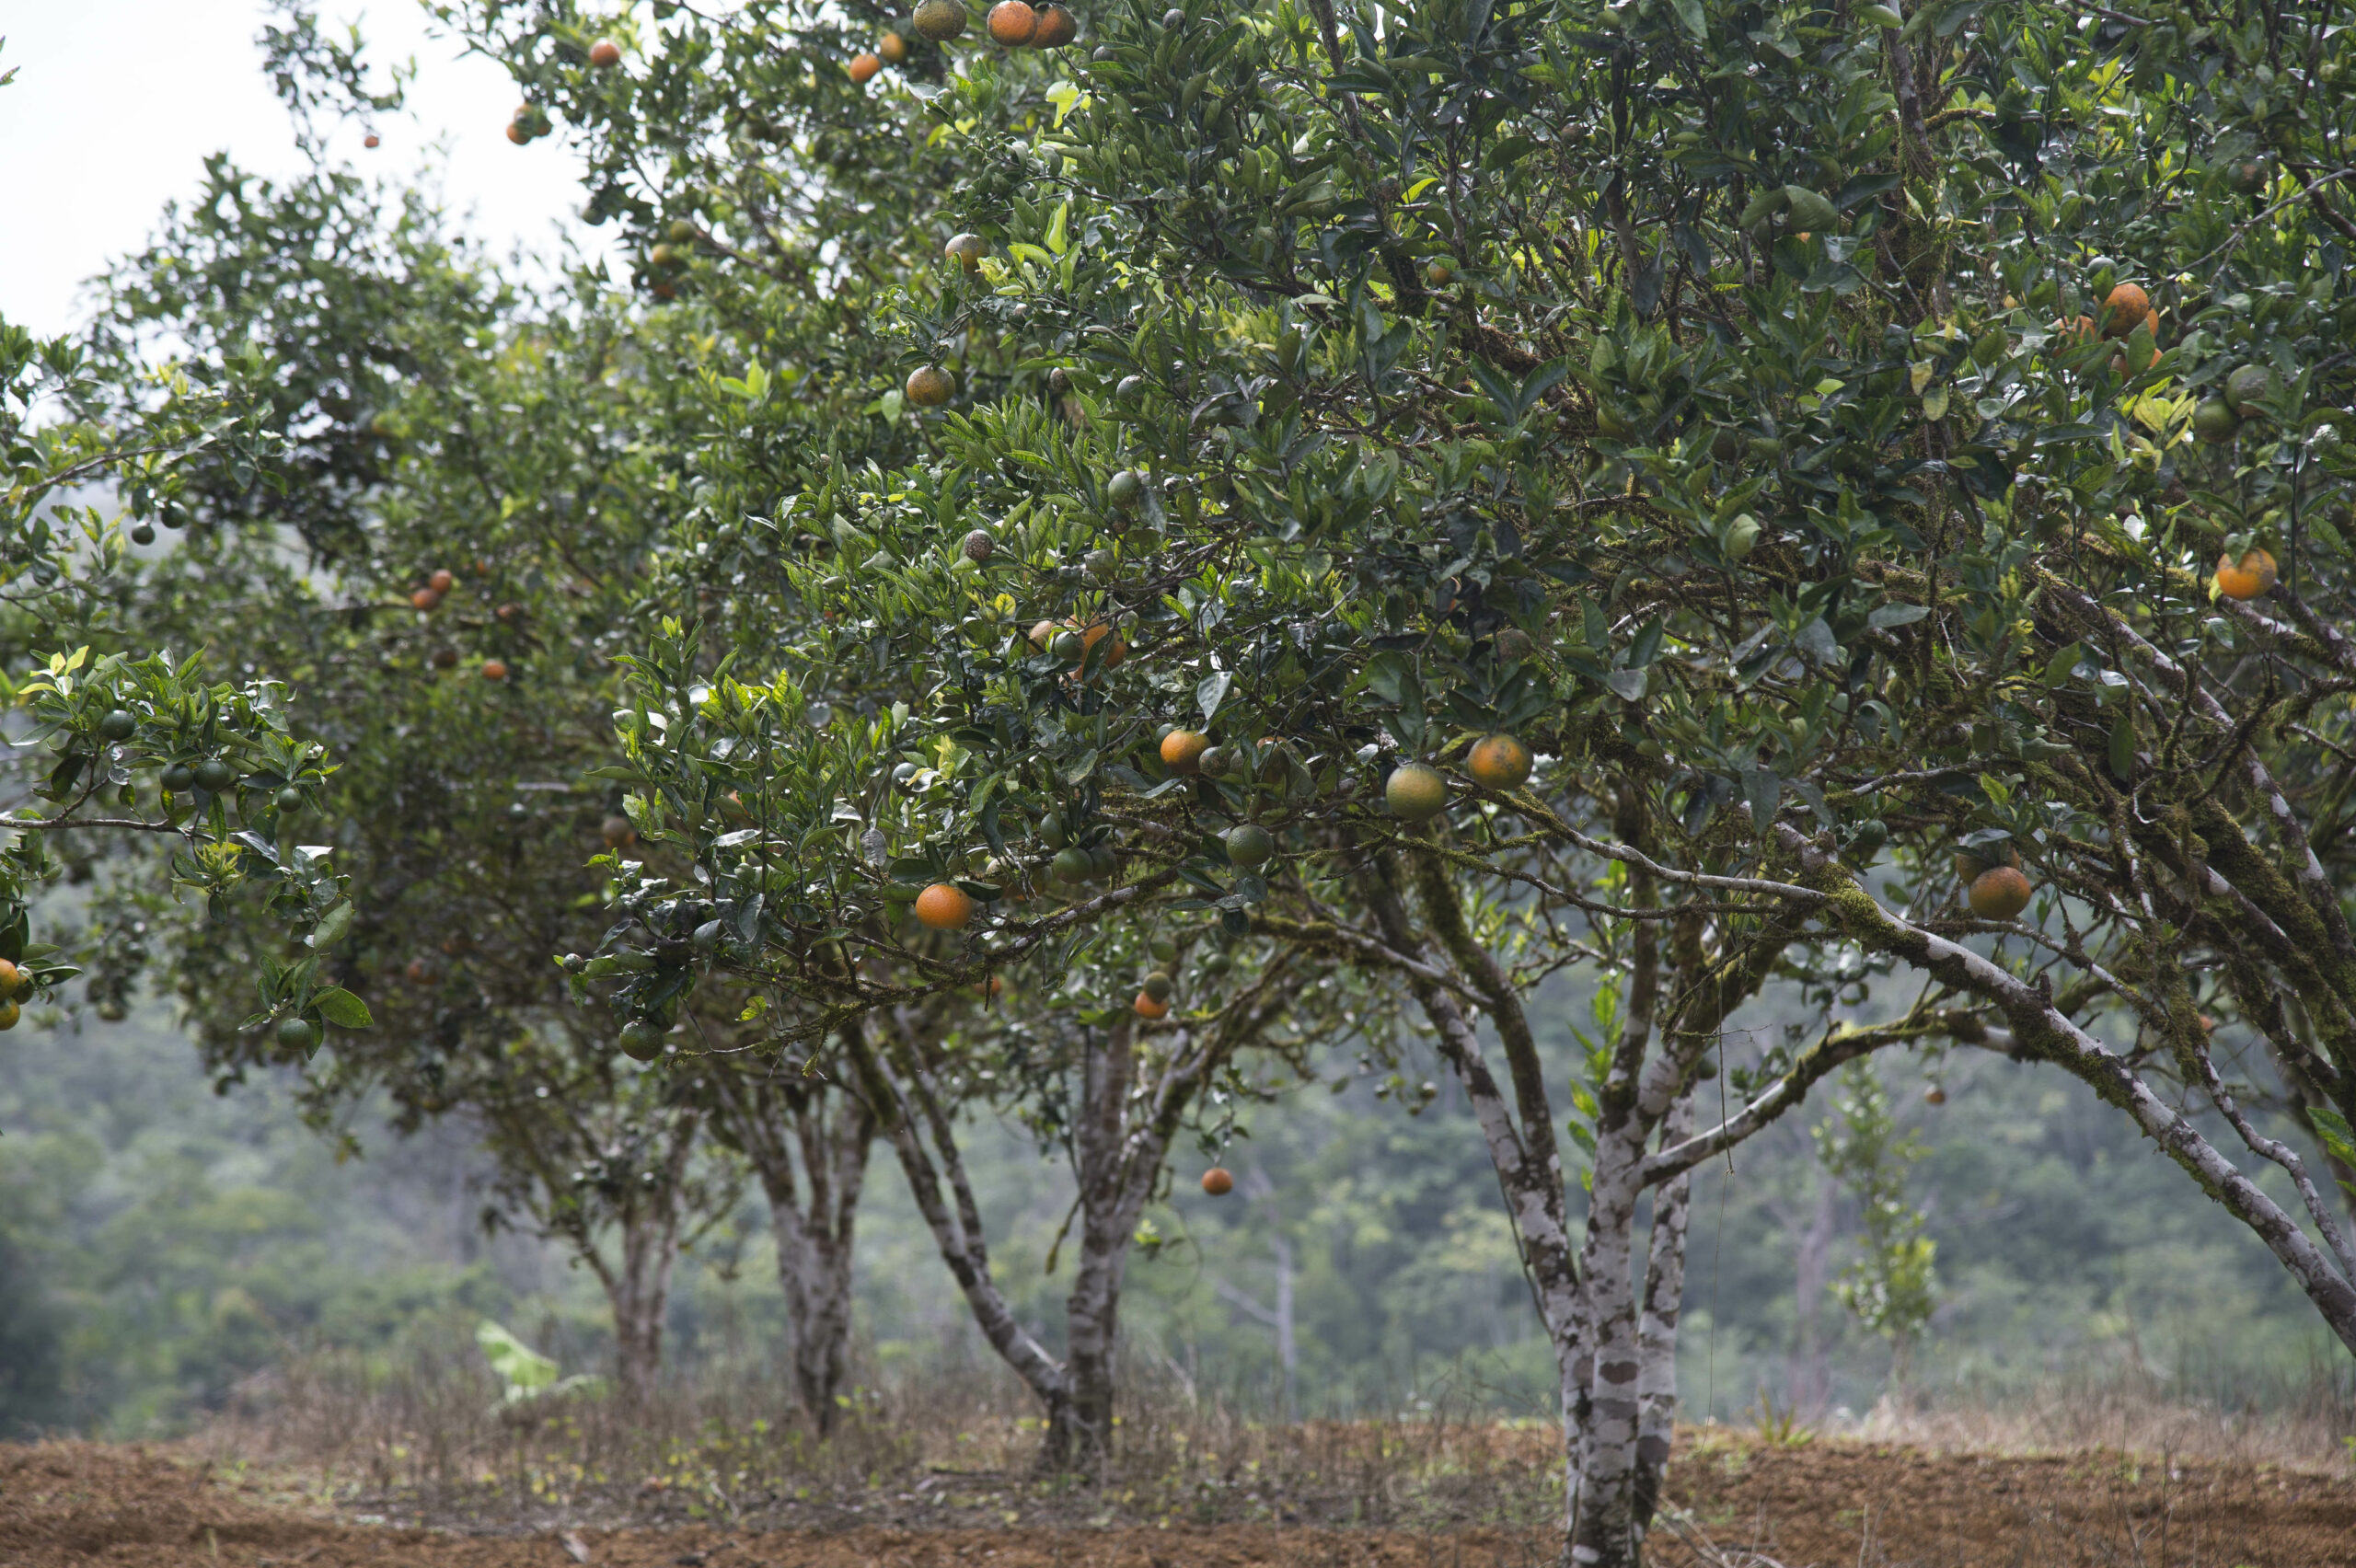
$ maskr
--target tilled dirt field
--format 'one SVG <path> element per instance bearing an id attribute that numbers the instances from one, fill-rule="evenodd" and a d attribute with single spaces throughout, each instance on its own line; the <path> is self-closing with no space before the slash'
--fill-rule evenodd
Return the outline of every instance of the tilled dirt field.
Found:
<path id="1" fill-rule="evenodd" d="M 0 1563 L 9 1568 L 1254 1568 L 1283 1563 L 1337 1568 L 1519 1568 L 1553 1560 L 1543 1532 L 1363 1530 L 1270 1524 L 929 1528 L 905 1526 L 730 1531 L 706 1526 L 512 1532 L 407 1528 L 345 1516 L 216 1468 L 193 1467 L 160 1451 L 57 1443 L 0 1448 Z M 1655 1534 L 1652 1561 L 1667 1564 L 1958 1567 L 2356 1568 L 2356 1479 L 2327 1472 L 2093 1453 L 2036 1458 L 1942 1453 L 1824 1441 L 1787 1448 L 1745 1445 L 1720 1435 L 1686 1442 L 1671 1475 L 1680 1522 Z"/>

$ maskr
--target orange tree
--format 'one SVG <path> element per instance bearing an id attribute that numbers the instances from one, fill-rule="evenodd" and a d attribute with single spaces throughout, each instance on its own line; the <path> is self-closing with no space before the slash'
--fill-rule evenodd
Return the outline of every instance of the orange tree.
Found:
<path id="1" fill-rule="evenodd" d="M 772 571 L 720 608 L 681 598 L 620 722 L 641 824 L 723 883 L 756 857 L 779 924 L 723 956 L 738 980 L 803 997 L 780 1038 L 804 1040 L 1034 962 L 1057 975 L 1076 945 L 1152 914 L 1189 914 L 1350 969 L 1416 1009 L 1477 1110 L 1561 1371 L 1573 1556 L 1593 1563 L 1637 1558 L 1670 1435 L 1687 1171 L 1790 1109 L 1832 1066 L 1884 1046 L 1964 1042 L 2050 1064 L 2119 1109 L 2277 1258 L 2341 1341 L 2356 1347 L 2356 1265 L 2316 1157 L 2356 1154 L 2356 945 L 2347 928 L 2347 478 L 2345 6 L 2080 14 L 2033 4 L 1455 3 L 1401 12 L 1278 5 L 1091 7 L 1072 57 L 966 48 L 929 106 L 960 176 L 937 227 L 970 230 L 984 253 L 895 282 L 844 282 L 907 345 L 916 455 L 715 437 L 696 467 L 739 507 L 674 541 L 699 555 L 726 528 Z M 706 51 L 704 90 L 759 121 L 782 74 L 814 81 L 842 35 L 806 18 L 752 63 Z M 1530 998 L 1571 965 L 1601 978 L 1610 1026 L 1550 1071 Z M 1800 986 L 1826 1020 L 1813 1043 L 1733 1055 L 1726 1020 L 1771 982 Z M 699 148 L 706 190 L 769 163 L 717 141 Z M 704 288 L 755 287 L 751 253 L 705 257 Z M 1694 1091 L 1721 1075 L 1739 1108 L 1698 1127 Z M 869 687 L 854 706 L 822 699 L 847 669 Z M 710 802 L 733 789 L 751 820 L 724 824 Z M 677 6 L 664 40 L 711 25 Z M 906 940 L 906 908 L 947 936 Z"/>
<path id="2" fill-rule="evenodd" d="M 572 966 L 636 1032 L 704 1046 L 703 1066 L 723 1074 L 714 1135 L 753 1162 L 769 1196 L 794 1331 L 796 1382 L 822 1426 L 831 1410 L 849 1324 L 850 1237 L 870 1140 L 884 1132 L 985 1336 L 1036 1393 L 1048 1415 L 1050 1459 L 1076 1463 L 1104 1451 L 1121 1274 L 1143 1205 L 1161 1189 L 1171 1143 L 1190 1123 L 1215 1129 L 1227 1099 L 1253 1081 L 1236 1055 L 1309 997 L 1266 984 L 1207 988 L 1163 1019 L 1144 1018 L 1136 1000 L 1157 970 L 1144 934 L 1062 953 L 1051 982 L 1035 975 L 987 1011 L 972 991 L 934 998 L 895 1023 L 864 1019 L 745 973 L 737 958 L 782 940 L 804 944 L 814 972 L 844 973 L 849 951 L 809 928 L 784 847 L 749 830 L 785 760 L 747 748 L 719 786 L 687 808 L 729 847 L 730 874 L 681 878 L 676 816 L 641 791 L 629 807 L 649 858 L 622 865 L 618 926 L 605 945 Z M 922 457 L 924 432 L 900 416 L 941 385 L 868 317 L 908 281 L 930 279 L 946 243 L 976 266 L 983 242 L 943 227 L 941 193 L 976 179 L 1012 190 L 1024 163 L 937 133 L 920 98 L 944 80 L 941 10 L 910 22 L 864 6 L 825 17 L 793 6 L 753 5 L 721 15 L 673 10 L 655 26 L 571 7 L 445 6 L 443 13 L 514 69 L 526 97 L 520 134 L 573 127 L 586 162 L 590 217 L 628 225 L 644 290 L 710 323 L 733 364 L 699 383 L 702 418 L 676 431 L 682 444 L 725 451 L 726 465 L 699 465 L 699 482 L 654 591 L 655 603 L 686 608 L 715 635 L 686 668 L 700 683 L 730 647 L 772 661 L 784 616 L 814 637 L 798 700 L 861 722 L 903 695 L 903 668 L 803 617 L 788 572 L 873 501 L 872 482 Z M 1030 1116 L 1079 1177 L 1078 1270 L 1060 1353 L 1022 1329 L 999 1291 L 959 1146 L 963 1113 L 989 1103 Z M 919 811 L 960 784 L 912 760 L 877 786 Z M 842 507 L 780 513 L 805 485 L 841 494 Z M 952 914 L 967 895 L 945 887 L 916 913 Z M 1075 794 L 1073 830 L 1091 843 L 1102 835 Z M 743 1009 L 713 1002 L 748 987 Z"/>
<path id="3" fill-rule="evenodd" d="M 600 940 L 606 873 L 594 860 L 628 838 L 616 789 L 590 773 L 608 755 L 615 661 L 643 589 L 647 549 L 678 511 L 682 473 L 668 434 L 701 351 L 694 323 L 635 319 L 632 305 L 587 279 L 533 295 L 446 237 L 432 210 L 324 166 L 276 185 L 215 159 L 200 199 L 168 215 L 154 245 L 110 277 L 94 339 L 106 363 L 133 363 L 144 344 L 170 344 L 191 386 L 236 386 L 251 358 L 255 423 L 283 455 L 276 487 L 227 461 L 187 467 L 175 496 L 169 551 L 121 572 L 110 613 L 171 646 L 204 647 L 216 665 L 288 671 L 299 685 L 283 707 L 352 760 L 281 808 L 354 880 L 355 896 L 318 935 L 320 973 L 375 1002 L 375 1028 L 333 1038 L 240 1028 L 241 998 L 292 961 L 274 928 L 253 920 L 171 921 L 161 944 L 207 1060 L 228 1080 L 262 1063 L 295 1063 L 319 1121 L 341 1128 L 354 1100 L 383 1091 L 402 1128 L 447 1113 L 482 1128 L 500 1178 L 485 1223 L 529 1225 L 563 1241 L 606 1288 L 625 1393 L 641 1397 L 655 1378 L 677 1251 L 736 1203 L 735 1160 L 702 1136 L 715 1103 L 705 1076 L 653 1067 L 664 1043 L 627 1038 L 607 1011 L 575 1009 L 552 955 Z M 316 100 L 329 95 L 306 67 L 288 86 Z"/>
<path id="4" fill-rule="evenodd" d="M 214 383 L 200 386 L 170 365 L 109 363 L 69 339 L 43 340 L 0 318 L 0 668 L 8 703 L 24 712 L 0 776 L 0 1031 L 14 1028 L 27 1006 L 67 1003 L 62 984 L 126 946 L 130 932 L 96 930 L 70 942 L 31 941 L 30 904 L 58 881 L 87 882 L 97 862 L 134 866 L 176 898 L 191 894 L 217 918 L 248 908 L 298 946 L 261 975 L 261 1009 L 243 1024 L 290 1041 L 317 1041 L 323 1022 L 364 1024 L 367 1008 L 356 996 L 326 983 L 306 946 L 317 925 L 340 918 L 344 879 L 294 830 L 333 771 L 320 744 L 292 723 L 286 690 L 269 677 L 232 683 L 209 678 L 200 640 L 159 637 L 121 611 L 138 548 L 186 517 L 191 482 L 204 472 L 236 471 L 256 488 L 284 483 L 284 447 L 264 416 L 268 370 L 258 355 L 239 354 Z M 98 984 L 92 999 L 116 1017 L 120 998 Z"/>

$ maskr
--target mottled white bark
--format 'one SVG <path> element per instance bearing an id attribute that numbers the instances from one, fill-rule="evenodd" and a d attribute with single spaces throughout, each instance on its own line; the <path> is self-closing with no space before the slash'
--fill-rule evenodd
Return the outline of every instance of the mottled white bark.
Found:
<path id="1" fill-rule="evenodd" d="M 1128 1252 L 1175 1136 L 1204 1086 L 1232 1053 L 1263 1032 L 1287 1008 L 1288 963 L 1280 959 L 1216 1018 L 1153 1032 L 1150 1050 L 1140 1047 L 1141 1020 L 1126 1016 L 1110 1027 L 1086 1026 L 1076 1044 L 1080 1088 L 1071 1137 L 1079 1227 L 1074 1284 L 1067 1300 L 1067 1357 L 1059 1362 L 1021 1327 L 989 1274 L 986 1239 L 956 1141 L 954 1121 L 927 1063 L 929 1043 L 905 1018 L 898 1040 L 878 1040 L 861 1024 L 849 1042 L 871 1102 L 884 1110 L 884 1124 L 922 1214 L 985 1338 L 1041 1401 L 1048 1424 L 1042 1465 L 1050 1470 L 1091 1470 L 1109 1455 L 1115 1400 L 1119 1305 Z"/>
<path id="2" fill-rule="evenodd" d="M 876 1122 L 863 1101 L 820 1078 L 721 1078 L 719 1113 L 759 1180 L 768 1204 L 780 1282 L 788 1305 L 791 1363 L 797 1399 L 822 1435 L 834 1424 L 848 1366 L 852 1318 L 852 1268 L 856 1219 Z"/>
<path id="3" fill-rule="evenodd" d="M 609 1262 L 594 1247 L 583 1250 L 606 1294 L 615 1324 L 618 1391 L 625 1409 L 644 1409 L 658 1389 L 664 1320 L 678 1253 L 683 1216 L 680 1197 L 701 1118 L 689 1113 L 677 1118 L 671 1128 L 656 1185 L 639 1199 L 623 1204 L 617 1216 L 620 1239 L 618 1260 Z"/>

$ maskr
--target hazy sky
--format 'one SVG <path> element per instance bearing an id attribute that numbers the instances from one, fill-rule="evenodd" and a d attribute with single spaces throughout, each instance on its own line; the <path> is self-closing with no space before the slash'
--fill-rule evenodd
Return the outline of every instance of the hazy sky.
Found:
<path id="1" fill-rule="evenodd" d="M 146 237 L 164 202 L 197 191 L 205 156 L 225 148 L 247 168 L 281 176 L 295 167 L 289 122 L 261 73 L 255 41 L 267 10 L 261 0 L 0 0 L 0 74 L 14 68 L 16 82 L 0 89 L 0 317 L 47 334 L 75 324 L 79 283 Z M 408 110 L 380 122 L 381 147 L 364 151 L 357 127 L 340 133 L 335 150 L 363 171 L 410 179 L 424 170 L 467 228 L 502 254 L 515 243 L 550 252 L 558 225 L 570 223 L 579 200 L 576 162 L 560 133 L 517 148 L 503 134 L 519 95 L 500 68 L 429 32 L 425 15 L 411 0 L 315 0 L 324 23 L 357 21 L 380 63 L 413 56 L 420 69 Z"/>

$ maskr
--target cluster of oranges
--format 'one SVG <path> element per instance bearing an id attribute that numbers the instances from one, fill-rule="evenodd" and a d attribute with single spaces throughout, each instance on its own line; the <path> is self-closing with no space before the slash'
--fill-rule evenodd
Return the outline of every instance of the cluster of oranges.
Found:
<path id="1" fill-rule="evenodd" d="M 1476 741 L 1466 755 L 1465 770 L 1482 788 L 1501 792 L 1519 788 L 1530 777 L 1534 761 L 1529 747 L 1510 733 L 1496 732 Z M 1437 769 L 1419 762 L 1409 762 L 1395 768 L 1385 782 L 1385 801 L 1394 815 L 1412 823 L 1422 823 L 1438 815 L 1449 804 L 1449 793 L 1446 779 Z"/>
<path id="2" fill-rule="evenodd" d="M 2147 372 L 2159 358 L 2159 314 L 2143 287 L 2131 282 L 2117 283 L 2105 297 L 2098 318 L 2080 315 L 2073 323 L 2056 322 L 2057 330 L 2087 342 L 2107 339 L 2119 343 L 2110 364 L 2115 375 Z M 2204 399 L 2194 411 L 2194 433 L 2213 445 L 2230 441 L 2246 419 L 2256 417 L 2274 386 L 2270 372 L 2262 365 L 2244 365 L 2228 377 L 2222 394 Z M 2220 558 L 2213 580 L 2220 596 L 2244 602 L 2266 594 L 2277 582 L 2278 564 L 2266 549 L 2252 548 L 2237 559 L 2229 552 Z M 2140 326 L 2146 329 L 2153 344 L 2150 357 L 2140 363 L 2130 363 L 2127 341 Z"/>
<path id="3" fill-rule="evenodd" d="M 527 102 L 515 109 L 505 132 L 507 138 L 516 145 L 523 145 L 540 136 L 549 134 L 552 127 L 546 111 L 535 104 Z"/>
<path id="4" fill-rule="evenodd" d="M 1000 0 L 987 12 L 986 27 L 992 40 L 1005 47 L 1058 48 L 1071 42 L 1077 35 L 1076 18 L 1064 6 L 1051 3 L 1035 8 L 1024 0 Z"/>
<path id="5" fill-rule="evenodd" d="M 447 569 L 437 569 L 430 574 L 425 584 L 414 590 L 409 597 L 412 608 L 422 615 L 434 611 L 456 585 L 456 574 Z M 483 679 L 496 682 L 505 681 L 509 674 L 508 666 L 501 659 L 491 658 L 482 662 L 479 672 Z M 442 650 L 435 652 L 433 662 L 440 668 L 452 668 L 457 662 L 455 651 Z M 521 617 L 520 605 L 501 605 L 496 614 L 501 620 L 512 622 Z"/>
<path id="6" fill-rule="evenodd" d="M 903 65 L 909 56 L 910 46 L 907 38 L 899 32 L 888 31 L 881 36 L 874 50 L 860 53 L 849 62 L 847 70 L 854 83 L 863 85 L 878 74 L 885 64 Z"/>
<path id="7" fill-rule="evenodd" d="M 999 0 L 987 14 L 986 29 L 992 40 L 1005 47 L 1058 48 L 1077 38 L 1077 19 L 1063 5 L 1051 3 L 1034 7 L 1024 0 Z M 968 18 L 962 0 L 920 0 L 910 18 L 917 33 L 939 44 L 962 35 Z M 906 35 L 894 31 L 883 34 L 873 50 L 858 54 L 846 66 L 852 82 L 862 85 L 873 78 L 886 65 L 905 64 L 911 48 Z"/>

